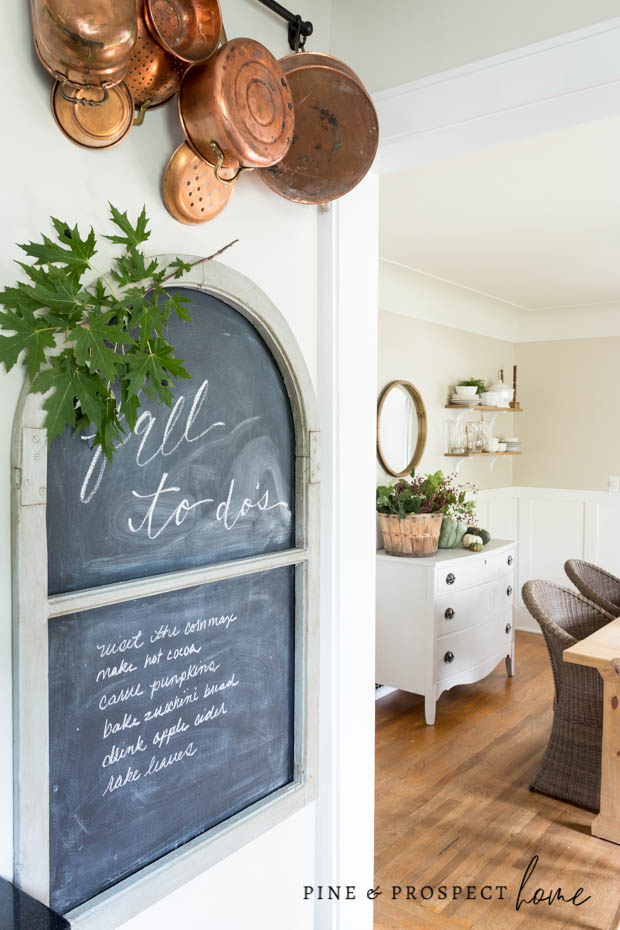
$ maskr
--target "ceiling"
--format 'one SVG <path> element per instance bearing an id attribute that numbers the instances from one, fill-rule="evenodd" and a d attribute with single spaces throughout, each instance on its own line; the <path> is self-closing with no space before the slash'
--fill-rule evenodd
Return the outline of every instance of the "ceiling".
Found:
<path id="1" fill-rule="evenodd" d="M 620 117 L 614 117 L 530 137 L 427 164 L 380 178 L 380 257 L 424 273 L 485 294 L 527 310 L 612 304 L 620 301 Z"/>

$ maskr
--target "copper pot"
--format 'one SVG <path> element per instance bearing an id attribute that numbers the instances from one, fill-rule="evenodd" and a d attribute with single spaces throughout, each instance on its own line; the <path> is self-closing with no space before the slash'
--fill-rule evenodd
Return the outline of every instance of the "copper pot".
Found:
<path id="1" fill-rule="evenodd" d="M 196 64 L 207 60 L 215 51 L 219 43 L 222 30 L 222 18 L 218 0 L 145 0 L 145 18 L 149 29 L 158 42 L 169 52 L 187 63 Z"/>
<path id="2" fill-rule="evenodd" d="M 44 67 L 60 82 L 62 94 L 68 100 L 78 102 L 71 88 L 99 88 L 103 92 L 99 98 L 88 97 L 89 105 L 107 100 L 107 89 L 123 80 L 128 68 L 129 58 L 137 36 L 136 0 L 31 0 L 31 8 L 35 48 Z"/>
<path id="3" fill-rule="evenodd" d="M 371 166 L 377 150 L 379 135 L 378 119 L 372 100 L 355 72 L 346 64 L 328 55 L 316 53 L 300 53 L 287 56 L 280 63 L 289 83 L 295 105 L 296 118 L 295 135 L 289 151 L 279 163 L 259 173 L 265 184 L 285 199 L 308 204 L 325 203 L 343 196 L 360 182 Z"/>
<path id="4" fill-rule="evenodd" d="M 206 63 L 190 68 L 183 79 L 178 97 L 180 118 L 188 143 L 194 152 L 215 167 L 218 180 L 226 180 L 233 172 L 232 183 L 244 168 L 265 167 L 275 164 L 286 154 L 292 141 L 295 117 L 291 92 L 281 67 L 265 47 L 251 39 L 237 38 L 222 46 Z M 222 167 L 227 177 L 222 176 Z"/>
<path id="5" fill-rule="evenodd" d="M 135 106 L 144 111 L 147 107 L 151 109 L 163 105 L 177 92 L 184 73 L 187 68 L 187 64 L 168 52 L 156 42 L 147 28 L 144 16 L 145 0 L 137 0 L 137 40 L 130 57 L 128 70 L 125 80 L 133 98 Z"/>

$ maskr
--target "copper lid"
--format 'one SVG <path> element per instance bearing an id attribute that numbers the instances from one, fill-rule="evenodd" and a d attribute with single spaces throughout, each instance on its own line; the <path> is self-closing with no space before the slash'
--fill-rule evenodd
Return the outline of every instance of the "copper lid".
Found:
<path id="1" fill-rule="evenodd" d="M 63 86 L 57 81 L 53 86 L 51 104 L 54 117 L 59 127 L 70 140 L 83 147 L 92 148 L 108 148 L 120 142 L 129 131 L 133 123 L 133 101 L 127 86 L 122 82 L 109 89 L 107 101 L 101 105 L 89 105 L 69 102 L 63 95 Z M 93 100 L 101 96 L 100 92 L 82 88 L 74 88 L 71 92 L 77 101 Z"/>
<path id="2" fill-rule="evenodd" d="M 313 53 L 297 53 L 279 61 L 289 83 L 295 105 L 295 134 L 289 151 L 279 163 L 260 173 L 261 179 L 275 192 L 292 201 L 314 204 L 328 202 L 344 195 L 360 182 L 371 166 L 377 150 L 379 135 L 378 119 L 372 102 L 359 77 L 347 65 L 328 55 Z"/>

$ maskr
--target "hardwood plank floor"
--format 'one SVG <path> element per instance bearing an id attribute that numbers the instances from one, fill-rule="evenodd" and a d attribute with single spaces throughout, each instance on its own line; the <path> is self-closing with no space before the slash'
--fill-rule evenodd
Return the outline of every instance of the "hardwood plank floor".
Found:
<path id="1" fill-rule="evenodd" d="M 620 899 L 620 846 L 590 836 L 591 813 L 528 790 L 529 781 L 546 746 L 552 719 L 553 680 L 542 635 L 517 632 L 516 677 L 507 679 L 503 663 L 484 681 L 452 689 L 439 699 L 435 727 L 425 726 L 423 698 L 397 691 L 376 702 L 376 836 L 375 881 L 383 893 L 375 901 L 375 930 L 471 930 L 492 930 L 578 928 L 590 930 L 611 930 Z M 548 892 L 561 887 L 567 899 L 582 887 L 581 906 L 563 902 L 515 905 L 523 874 L 534 854 L 540 856 L 524 896 L 529 899 L 538 887 Z M 476 886 L 475 898 L 467 899 L 467 886 Z M 414 886 L 416 899 L 407 899 L 407 886 Z M 402 893 L 394 898 L 391 886 L 401 886 Z M 464 889 L 453 901 L 452 886 Z M 483 893 L 492 900 L 481 899 L 482 886 L 493 886 Z M 446 886 L 445 898 L 440 900 L 441 886 Z M 507 886 L 503 893 L 494 886 Z"/>

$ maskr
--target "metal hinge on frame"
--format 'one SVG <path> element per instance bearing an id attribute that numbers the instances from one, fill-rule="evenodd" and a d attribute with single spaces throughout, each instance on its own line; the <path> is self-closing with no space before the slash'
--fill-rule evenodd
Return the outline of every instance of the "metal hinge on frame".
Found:
<path id="1" fill-rule="evenodd" d="M 316 484 L 320 483 L 321 476 L 320 469 L 320 431 L 309 431 L 309 484 Z"/>
<path id="2" fill-rule="evenodd" d="M 47 431 L 43 428 L 33 428 L 25 427 L 22 432 L 22 456 L 21 469 L 16 469 L 16 482 L 20 492 L 20 505 L 25 506 L 34 506 L 46 503 L 47 495 L 46 483 L 47 479 Z"/>

